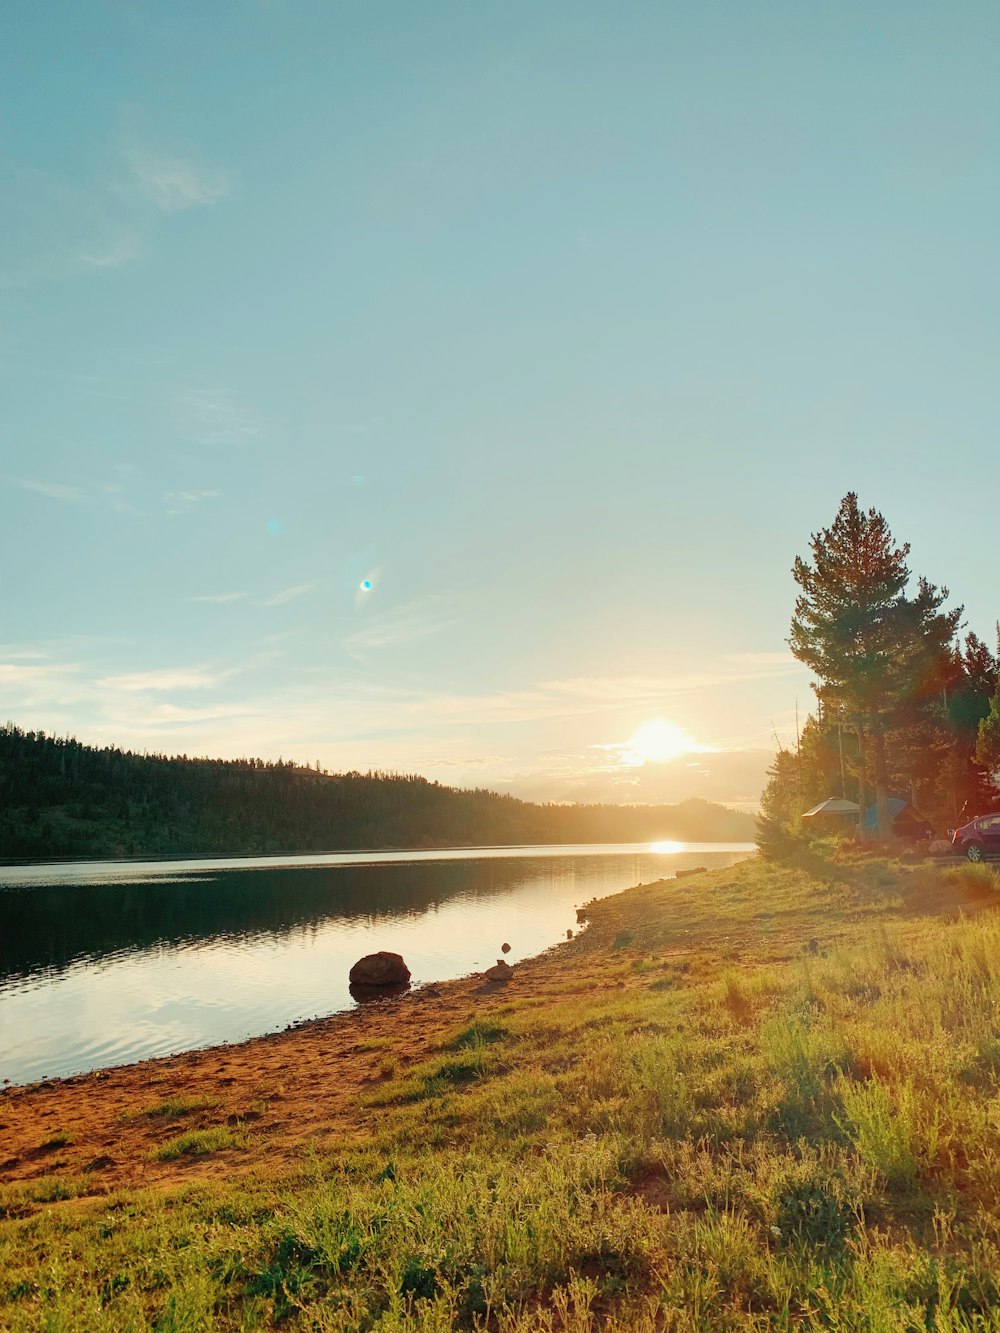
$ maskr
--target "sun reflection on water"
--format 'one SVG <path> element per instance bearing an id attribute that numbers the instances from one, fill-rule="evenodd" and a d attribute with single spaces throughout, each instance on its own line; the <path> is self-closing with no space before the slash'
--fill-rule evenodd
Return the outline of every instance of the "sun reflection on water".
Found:
<path id="1" fill-rule="evenodd" d="M 650 853 L 660 855 L 665 855 L 676 854 L 685 850 L 685 845 L 683 842 L 667 840 L 663 840 L 650 843 L 649 848 Z"/>

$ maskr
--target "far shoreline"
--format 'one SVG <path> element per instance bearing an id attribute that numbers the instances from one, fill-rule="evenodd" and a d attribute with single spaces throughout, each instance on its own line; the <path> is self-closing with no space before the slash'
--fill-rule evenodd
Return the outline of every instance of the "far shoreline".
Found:
<path id="1" fill-rule="evenodd" d="M 14 858 L 0 861 L 0 870 L 56 867 L 147 866 L 166 864 L 191 864 L 227 862 L 233 864 L 280 863 L 296 865 L 331 863 L 347 865 L 373 863 L 380 857 L 414 857 L 421 860 L 458 859 L 481 852 L 496 857 L 508 852 L 534 852 L 546 856 L 598 854 L 585 849 L 605 849 L 636 850 L 644 847 L 650 855 L 673 855 L 685 850 L 752 851 L 756 845 L 751 841 L 731 840 L 684 840 L 664 838 L 624 842 L 590 841 L 554 843 L 449 844 L 413 846 L 389 846 L 355 849 L 245 853 L 210 852 L 202 853 L 169 853 L 153 856 L 75 858 Z M 669 843 L 677 848 L 658 852 L 658 846 Z"/>

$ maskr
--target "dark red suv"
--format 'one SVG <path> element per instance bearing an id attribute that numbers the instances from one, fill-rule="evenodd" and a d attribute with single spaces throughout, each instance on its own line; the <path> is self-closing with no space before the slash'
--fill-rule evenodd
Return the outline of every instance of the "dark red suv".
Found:
<path id="1" fill-rule="evenodd" d="M 954 831 L 952 839 L 953 849 L 966 857 L 973 862 L 980 862 L 991 857 L 1000 857 L 1000 814 L 995 813 L 978 817 Z"/>

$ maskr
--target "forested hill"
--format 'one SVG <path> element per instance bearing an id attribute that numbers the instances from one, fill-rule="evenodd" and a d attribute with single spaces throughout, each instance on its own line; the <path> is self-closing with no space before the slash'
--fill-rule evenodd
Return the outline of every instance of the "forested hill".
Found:
<path id="1" fill-rule="evenodd" d="M 8 725 L 0 729 L 0 860 L 219 853 L 238 854 L 371 848 L 660 840 L 751 841 L 754 828 L 752 817 L 697 799 L 672 806 L 536 805 L 485 790 L 456 790 L 418 777 L 379 773 L 330 775 L 290 763 L 139 755 L 113 748 L 98 749 Z"/>

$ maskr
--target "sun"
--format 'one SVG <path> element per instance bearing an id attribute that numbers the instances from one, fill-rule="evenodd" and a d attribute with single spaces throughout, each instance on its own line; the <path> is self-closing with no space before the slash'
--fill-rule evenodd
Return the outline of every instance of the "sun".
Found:
<path id="1" fill-rule="evenodd" d="M 651 719 L 640 726 L 625 745 L 625 752 L 636 763 L 666 763 L 682 755 L 695 752 L 700 748 L 685 731 L 674 723 L 661 719 Z"/>

